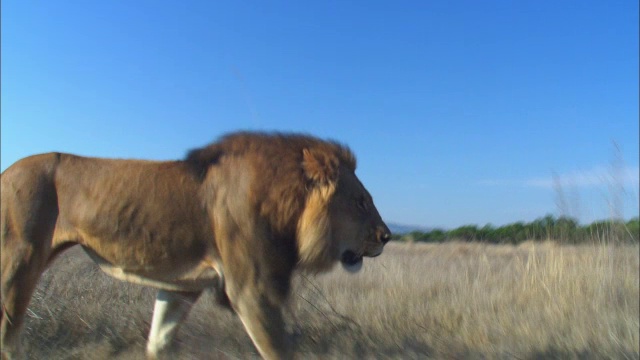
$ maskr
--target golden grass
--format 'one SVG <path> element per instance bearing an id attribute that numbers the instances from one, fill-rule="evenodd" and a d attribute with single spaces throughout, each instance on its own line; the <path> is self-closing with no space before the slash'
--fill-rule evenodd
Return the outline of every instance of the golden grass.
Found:
<path id="1" fill-rule="evenodd" d="M 473 243 L 417 244 L 390 243 L 381 257 L 365 260 L 364 271 L 354 276 L 337 268 L 329 274 L 315 277 L 297 277 L 287 313 L 288 330 L 295 336 L 296 350 L 301 358 L 499 358 L 507 359 L 572 358 L 595 358 L 636 359 L 640 356 L 639 245 L 601 245 L 561 246 L 552 243 L 528 243 L 516 247 Z M 23 341 L 30 359 L 100 359 L 107 358 L 142 359 L 155 294 L 153 290 L 116 281 L 104 275 L 76 248 L 60 258 L 42 278 L 30 308 Z M 239 320 L 230 312 L 217 307 L 209 294 L 204 294 L 181 329 L 169 358 L 195 359 L 258 358 Z"/>

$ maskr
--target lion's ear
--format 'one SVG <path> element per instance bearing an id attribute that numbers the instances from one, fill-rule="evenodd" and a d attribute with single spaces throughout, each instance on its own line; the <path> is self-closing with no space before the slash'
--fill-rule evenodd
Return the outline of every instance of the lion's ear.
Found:
<path id="1" fill-rule="evenodd" d="M 339 160 L 334 154 L 320 149 L 312 149 L 303 149 L 303 161 L 302 165 L 304 170 L 305 175 L 309 180 L 318 184 L 325 185 L 332 184 L 337 182 L 339 169 Z"/>

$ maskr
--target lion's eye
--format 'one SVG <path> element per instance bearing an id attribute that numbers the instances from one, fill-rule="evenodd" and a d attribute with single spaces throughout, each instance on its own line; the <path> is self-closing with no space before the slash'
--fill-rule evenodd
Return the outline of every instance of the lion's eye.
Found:
<path id="1" fill-rule="evenodd" d="M 359 208 L 364 211 L 365 211 L 368 209 L 368 205 L 366 200 L 364 197 L 360 197 L 357 199 L 357 203 L 358 207 Z"/>

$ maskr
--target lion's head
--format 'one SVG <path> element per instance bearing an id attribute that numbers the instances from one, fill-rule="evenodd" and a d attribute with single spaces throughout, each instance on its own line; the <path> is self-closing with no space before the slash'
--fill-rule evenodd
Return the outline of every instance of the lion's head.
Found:
<path id="1" fill-rule="evenodd" d="M 302 266 L 312 271 L 324 271 L 339 261 L 347 271 L 356 272 L 361 269 L 364 257 L 375 257 L 381 254 L 384 246 L 390 240 L 391 232 L 381 218 L 371 196 L 355 174 L 355 158 L 345 149 L 337 153 L 311 149 L 304 149 L 303 154 L 303 167 L 305 175 L 310 182 L 306 204 L 298 225 L 298 240 L 300 261 Z M 340 156 L 346 152 L 347 156 Z"/>
<path id="2" fill-rule="evenodd" d="M 341 262 L 348 271 L 358 271 L 362 265 L 363 257 L 374 257 L 381 253 L 384 245 L 390 238 L 390 231 L 381 218 L 370 195 L 355 174 L 356 160 L 349 148 L 333 141 L 325 141 L 305 135 L 256 133 L 244 132 L 227 135 L 219 142 L 202 149 L 197 149 L 189 154 L 187 161 L 199 176 L 206 177 L 208 167 L 226 157 L 248 159 L 256 174 L 251 197 L 259 203 L 260 214 L 268 219 L 275 236 L 286 239 L 295 238 L 297 249 L 295 256 L 301 269 L 313 272 L 329 270 L 336 262 Z M 213 175 L 211 183 L 219 182 L 219 176 Z"/>

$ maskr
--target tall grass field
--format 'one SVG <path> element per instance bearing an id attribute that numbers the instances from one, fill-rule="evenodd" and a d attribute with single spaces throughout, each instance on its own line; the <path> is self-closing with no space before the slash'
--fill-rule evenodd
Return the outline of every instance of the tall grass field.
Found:
<path id="1" fill-rule="evenodd" d="M 330 274 L 315 276 L 297 275 L 286 314 L 288 330 L 294 338 L 297 357 L 303 359 L 329 359 L 360 358 L 383 359 L 636 359 L 640 357 L 639 244 L 559 245 L 553 242 L 526 242 L 516 246 L 452 242 L 433 244 L 391 242 L 379 258 L 365 260 L 363 271 L 354 275 L 343 272 L 338 265 Z M 58 259 L 42 278 L 32 300 L 24 330 L 23 343 L 29 359 L 144 359 L 145 338 L 149 330 L 155 294 L 153 289 L 120 282 L 103 274 L 79 248 L 73 248 Z M 212 295 L 205 293 L 182 326 L 167 359 L 236 359 L 259 358 L 239 319 L 229 311 L 216 306 Z"/>

